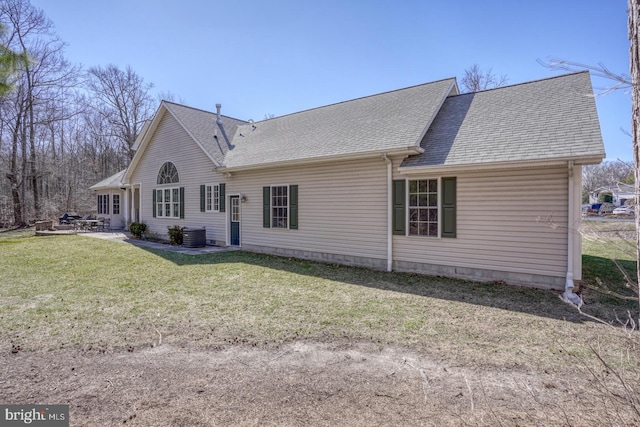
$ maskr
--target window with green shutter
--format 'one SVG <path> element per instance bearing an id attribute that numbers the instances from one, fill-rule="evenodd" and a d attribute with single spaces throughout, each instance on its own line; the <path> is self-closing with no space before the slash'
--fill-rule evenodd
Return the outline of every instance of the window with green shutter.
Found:
<path id="1" fill-rule="evenodd" d="M 394 234 L 404 234 L 404 218 L 408 220 L 408 236 L 421 236 L 451 238 L 456 238 L 456 177 L 445 177 L 440 179 L 435 178 L 425 179 L 408 180 L 406 191 L 403 185 L 404 181 L 394 181 L 393 195 L 394 203 Z M 406 210 L 403 203 L 407 201 Z M 406 214 L 401 219 L 401 213 Z M 408 198 L 404 199 L 405 193 Z"/>
<path id="2" fill-rule="evenodd" d="M 408 209 L 409 235 L 413 235 L 438 237 L 438 179 L 426 179 L 422 180 L 408 180 Z"/>
<path id="3" fill-rule="evenodd" d="M 263 227 L 268 228 L 275 228 L 298 229 L 299 208 L 298 199 L 298 185 L 278 185 L 276 186 L 269 186 L 263 187 Z"/>
<path id="4" fill-rule="evenodd" d="M 166 188 L 153 189 L 153 217 L 178 218 L 184 218 L 184 187 L 170 187 Z"/>
<path id="5" fill-rule="evenodd" d="M 201 186 L 201 202 L 200 200 L 201 208 L 201 212 L 224 212 L 224 209 L 221 209 L 221 201 L 224 196 L 221 197 L 220 193 L 222 188 L 223 188 L 224 184 L 211 184 Z"/>

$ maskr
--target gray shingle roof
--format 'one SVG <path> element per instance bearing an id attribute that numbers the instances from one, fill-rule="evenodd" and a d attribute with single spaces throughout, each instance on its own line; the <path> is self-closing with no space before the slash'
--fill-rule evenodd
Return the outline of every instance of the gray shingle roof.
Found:
<path id="1" fill-rule="evenodd" d="M 401 167 L 428 166 L 446 166 L 517 161 L 528 161 L 558 158 L 601 157 L 605 155 L 590 78 L 587 72 L 572 74 L 479 92 L 452 96 L 448 98 L 420 144 L 425 153 L 407 158 Z"/>
<path id="2" fill-rule="evenodd" d="M 122 182 L 126 169 L 125 169 L 97 183 L 90 187 L 91 190 L 109 189 L 118 188 L 122 187 Z"/>
<path id="3" fill-rule="evenodd" d="M 173 103 L 167 101 L 163 101 L 166 107 L 182 125 L 196 140 L 210 156 L 216 160 L 219 164 L 223 163 L 225 155 L 229 149 L 231 143 L 231 139 L 236 132 L 237 127 L 247 122 L 221 115 L 222 126 L 216 124 L 216 114 L 202 110 Z M 214 136 L 217 130 L 217 140 Z"/>
<path id="4" fill-rule="evenodd" d="M 234 148 L 227 153 L 224 163 L 228 167 L 243 167 L 291 161 L 320 158 L 384 150 L 403 149 L 411 146 L 416 147 L 427 127 L 455 83 L 453 78 L 317 108 L 238 127 L 233 140 Z"/>

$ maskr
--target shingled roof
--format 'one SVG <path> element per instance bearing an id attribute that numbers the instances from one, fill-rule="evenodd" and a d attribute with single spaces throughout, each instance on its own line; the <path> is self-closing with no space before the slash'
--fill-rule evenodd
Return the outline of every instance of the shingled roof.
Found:
<path id="1" fill-rule="evenodd" d="M 159 112 L 168 112 L 180 123 L 218 168 L 231 171 L 311 161 L 319 161 L 380 153 L 409 155 L 399 168 L 406 171 L 443 168 L 554 161 L 574 159 L 583 163 L 598 163 L 605 155 L 589 74 L 581 72 L 473 93 L 458 95 L 455 78 L 447 79 L 334 104 L 253 123 L 221 115 L 222 125 L 216 123 L 217 114 L 165 101 L 161 105 Z M 141 155 L 139 151 L 126 172 L 132 171 Z M 156 115 L 152 123 L 157 124 L 163 113 Z M 142 140 L 147 141 L 150 136 L 145 134 Z M 140 147 L 144 152 L 144 141 Z"/>
<path id="2" fill-rule="evenodd" d="M 443 80 L 321 107 L 250 124 L 239 126 L 233 139 L 234 148 L 227 153 L 223 163 L 229 168 L 253 167 L 294 161 L 329 158 L 338 156 L 407 149 L 416 150 L 428 126 L 451 91 L 457 92 L 455 78 Z"/>
<path id="3" fill-rule="evenodd" d="M 402 164 L 401 168 L 452 166 L 538 161 L 552 159 L 592 159 L 599 162 L 605 155 L 590 78 L 588 72 L 576 73 L 473 93 L 452 96 L 447 99 L 421 142 L 424 153 L 407 158 Z"/>
<path id="4" fill-rule="evenodd" d="M 106 178 L 90 187 L 91 190 L 111 189 L 116 188 L 120 188 L 123 184 L 123 178 L 127 169 L 120 171 L 113 175 Z"/>
<path id="5" fill-rule="evenodd" d="M 244 121 L 222 115 L 220 117 L 222 124 L 218 125 L 216 121 L 218 116 L 214 113 L 166 101 L 163 102 L 166 108 L 190 134 L 209 156 L 213 158 L 218 164 L 223 165 L 225 155 L 231 146 L 231 141 L 239 125 L 247 123 Z"/>

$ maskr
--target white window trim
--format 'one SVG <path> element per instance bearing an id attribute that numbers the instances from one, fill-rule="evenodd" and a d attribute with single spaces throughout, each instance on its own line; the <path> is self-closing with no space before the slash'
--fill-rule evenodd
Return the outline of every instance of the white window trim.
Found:
<path id="1" fill-rule="evenodd" d="M 205 212 L 213 212 L 215 213 L 220 212 L 219 207 L 219 184 L 205 184 Z M 211 195 L 209 198 L 209 187 L 211 190 Z M 209 204 L 211 205 L 211 209 L 208 209 Z M 218 190 L 214 191 L 214 188 Z"/>
<path id="2" fill-rule="evenodd" d="M 405 236 L 412 238 L 442 239 L 442 178 L 443 177 L 439 176 L 435 177 L 406 178 L 405 187 L 405 203 L 406 227 Z M 437 236 L 418 235 L 410 234 L 410 216 L 409 212 L 410 208 L 409 201 L 409 181 L 433 180 L 437 180 L 437 198 L 438 196 L 437 206 L 438 210 L 437 215 L 438 224 L 437 225 Z"/>
<path id="3" fill-rule="evenodd" d="M 112 198 L 110 197 L 110 193 L 106 194 L 98 194 L 97 201 L 98 201 L 97 206 L 97 211 L 98 215 L 110 215 L 110 213 L 105 212 L 105 210 L 109 212 L 110 212 L 110 205 Z M 109 197 L 109 200 L 105 202 L 105 197 Z"/>
<path id="4" fill-rule="evenodd" d="M 111 215 L 121 215 L 122 203 L 121 198 L 122 200 L 121 195 L 117 193 L 113 193 L 111 196 Z M 115 207 L 116 205 L 115 200 L 116 196 L 118 197 L 118 201 L 117 205 L 118 209 L 118 213 L 115 213 Z"/>
<path id="5" fill-rule="evenodd" d="M 180 187 L 156 187 L 154 191 L 156 191 L 156 218 L 179 219 L 180 215 L 179 208 L 180 210 Z M 170 190 L 170 202 L 164 201 L 164 194 L 165 190 Z M 166 203 L 169 203 L 170 207 L 170 214 L 172 215 L 166 216 L 165 213 Z M 177 190 L 178 194 L 178 201 L 176 202 L 173 200 L 174 190 Z M 163 196 L 162 202 L 158 202 L 158 192 L 162 192 Z M 178 203 L 178 210 L 177 215 L 174 208 L 174 203 Z M 160 204 L 162 204 L 162 209 L 158 209 Z"/>
<path id="6" fill-rule="evenodd" d="M 270 229 L 281 230 L 286 230 L 290 229 L 290 184 L 275 184 L 270 186 L 270 198 L 269 203 L 270 207 L 269 211 L 270 221 Z M 287 190 L 287 204 L 286 209 L 287 215 L 286 219 L 287 219 L 287 227 L 277 227 L 273 225 L 273 189 L 277 187 L 285 187 Z"/>

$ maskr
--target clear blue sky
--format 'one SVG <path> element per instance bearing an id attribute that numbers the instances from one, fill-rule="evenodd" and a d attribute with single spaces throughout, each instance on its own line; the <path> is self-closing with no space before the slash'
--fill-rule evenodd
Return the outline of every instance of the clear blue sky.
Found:
<path id="1" fill-rule="evenodd" d="M 465 69 L 473 64 L 507 75 L 511 84 L 553 76 L 560 73 L 540 66 L 535 60 L 556 57 L 587 64 L 603 63 L 613 71 L 629 74 L 626 0 L 502 0 L 425 0 L 421 1 L 331 0 L 316 1 L 296 0 L 271 1 L 163 0 L 30 0 L 54 22 L 57 33 L 67 44 L 66 57 L 71 62 L 91 66 L 113 64 L 123 68 L 129 65 L 147 81 L 155 85 L 154 92 L 171 92 L 180 102 L 211 111 L 221 102 L 223 114 L 243 119 L 262 120 L 266 114 L 280 115 L 350 99 L 454 76 L 460 81 Z M 630 131 L 630 94 L 619 91 L 596 99 L 608 159 L 632 159 L 631 138 L 621 130 Z M 607 86 L 610 82 L 592 77 L 595 88 Z"/>

